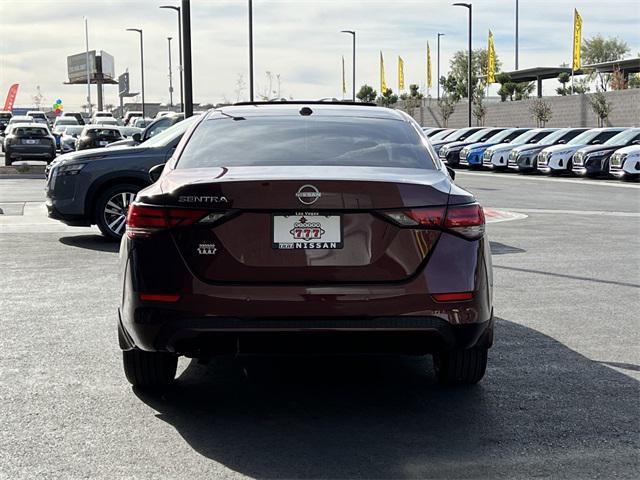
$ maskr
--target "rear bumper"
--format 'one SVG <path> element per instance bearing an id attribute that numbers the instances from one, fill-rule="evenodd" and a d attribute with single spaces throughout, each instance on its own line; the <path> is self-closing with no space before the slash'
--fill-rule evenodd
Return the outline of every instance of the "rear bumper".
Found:
<path id="1" fill-rule="evenodd" d="M 137 322 L 144 323 L 144 329 L 136 328 L 135 340 L 119 320 L 119 332 L 120 346 L 123 350 L 142 348 L 157 351 L 166 351 L 194 357 L 222 354 L 363 353 L 388 353 L 425 354 L 457 348 L 469 348 L 479 344 L 491 347 L 493 340 L 493 317 L 481 323 L 454 325 L 440 318 L 429 316 L 364 317 L 254 318 L 226 317 L 178 318 L 169 310 L 147 309 L 137 311 Z"/>

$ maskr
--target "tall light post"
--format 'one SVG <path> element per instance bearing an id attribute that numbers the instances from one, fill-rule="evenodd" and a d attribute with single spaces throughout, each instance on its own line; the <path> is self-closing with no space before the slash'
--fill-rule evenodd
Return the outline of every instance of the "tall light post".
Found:
<path id="1" fill-rule="evenodd" d="M 171 50 L 171 43 L 172 37 L 167 37 L 168 43 L 168 53 L 169 75 L 169 83 L 170 103 L 170 107 L 173 108 L 173 90 L 172 79 Z"/>
<path id="2" fill-rule="evenodd" d="M 519 68 L 519 2 L 520 1 L 516 0 L 515 9 L 515 70 L 517 71 Z"/>
<path id="3" fill-rule="evenodd" d="M 176 6 L 165 5 L 158 8 L 169 9 L 176 11 L 178 16 L 178 27 L 179 49 L 179 63 L 178 67 L 180 80 L 180 109 L 182 113 L 184 110 L 184 103 L 183 80 L 183 56 L 182 41 L 181 8 Z"/>
<path id="4" fill-rule="evenodd" d="M 125 29 L 128 31 L 135 32 L 139 33 L 140 37 L 140 47 L 141 69 L 141 84 L 142 106 L 142 113 L 143 118 L 146 118 L 145 111 L 145 106 L 144 83 L 144 66 L 143 43 L 143 33 L 142 29 L 129 28 L 131 29 Z"/>
<path id="5" fill-rule="evenodd" d="M 254 66 L 253 53 L 253 15 L 252 0 L 248 0 L 248 22 L 249 44 L 249 79 L 250 101 L 253 102 L 254 100 L 254 71 L 253 64 Z"/>
<path id="6" fill-rule="evenodd" d="M 182 0 L 181 5 L 181 13 L 183 44 L 184 62 L 183 66 L 184 86 L 184 115 L 186 119 L 193 115 L 193 94 L 192 71 L 191 31 L 190 16 L 190 0 Z"/>
<path id="7" fill-rule="evenodd" d="M 468 95 L 468 126 L 471 127 L 472 123 L 472 91 L 473 93 L 472 84 L 472 4 L 468 3 L 455 3 L 452 5 L 457 6 L 464 7 L 468 9 L 468 87 L 467 91 Z"/>
<path id="8" fill-rule="evenodd" d="M 87 17 L 84 17 L 85 29 L 86 54 L 86 64 L 87 86 L 87 96 L 88 110 L 89 118 L 91 117 L 92 113 L 91 99 L 90 78 L 89 52 L 88 29 L 88 21 Z"/>
<path id="9" fill-rule="evenodd" d="M 352 35 L 352 93 L 352 97 L 354 103 L 356 100 L 356 32 L 352 30 L 344 30 L 340 32 Z"/>
<path id="10" fill-rule="evenodd" d="M 440 38 L 441 36 L 445 36 L 445 34 L 441 33 L 437 33 L 437 100 L 440 100 Z"/>

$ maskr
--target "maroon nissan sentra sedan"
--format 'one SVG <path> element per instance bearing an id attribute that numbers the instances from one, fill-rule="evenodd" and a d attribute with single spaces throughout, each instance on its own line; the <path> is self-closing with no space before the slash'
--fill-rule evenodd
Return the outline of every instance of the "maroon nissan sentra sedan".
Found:
<path id="1" fill-rule="evenodd" d="M 137 387 L 159 387 L 174 381 L 178 355 L 202 359 L 224 354 L 368 353 L 433 354 L 437 380 L 449 384 L 474 384 L 485 374 L 488 350 L 493 342 L 492 267 L 483 211 L 472 195 L 454 184 L 448 170 L 440 162 L 418 124 L 404 112 L 360 104 L 291 102 L 240 104 L 209 111 L 188 130 L 156 182 L 140 192 L 129 208 L 126 233 L 121 245 L 123 293 L 118 328 L 126 378 Z M 162 165 L 149 172 L 158 176 Z"/>

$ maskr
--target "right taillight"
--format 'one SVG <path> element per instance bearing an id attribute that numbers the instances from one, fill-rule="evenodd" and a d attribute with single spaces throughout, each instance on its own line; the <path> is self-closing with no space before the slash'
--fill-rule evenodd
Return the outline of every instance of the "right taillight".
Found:
<path id="1" fill-rule="evenodd" d="M 454 231 L 467 238 L 472 239 L 477 239 L 483 237 L 485 230 L 485 216 L 482 208 L 479 204 L 475 204 L 449 206 L 445 217 L 444 228 Z"/>
<path id="2" fill-rule="evenodd" d="M 387 211 L 381 213 L 401 227 L 418 228 L 440 228 L 452 231 L 468 239 L 477 239 L 483 236 L 485 229 L 485 219 L 482 207 L 476 203 L 471 204 L 435 207 L 412 208 L 408 209 Z"/>

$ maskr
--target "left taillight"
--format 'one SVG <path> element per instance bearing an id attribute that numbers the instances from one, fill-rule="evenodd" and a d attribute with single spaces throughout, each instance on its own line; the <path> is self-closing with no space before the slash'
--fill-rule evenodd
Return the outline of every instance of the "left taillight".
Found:
<path id="1" fill-rule="evenodd" d="M 482 207 L 476 203 L 471 204 L 435 207 L 427 207 L 388 211 L 382 212 L 383 215 L 390 219 L 395 223 L 402 227 L 417 228 L 440 228 L 449 230 L 469 239 L 477 239 L 483 236 L 485 229 L 485 219 Z"/>
<path id="2" fill-rule="evenodd" d="M 127 234 L 130 238 L 139 237 L 146 237 L 154 233 L 171 228 L 193 225 L 206 216 L 209 212 L 205 210 L 200 210 L 165 207 L 155 207 L 135 204 L 131 204 L 128 211 L 126 228 Z"/>

